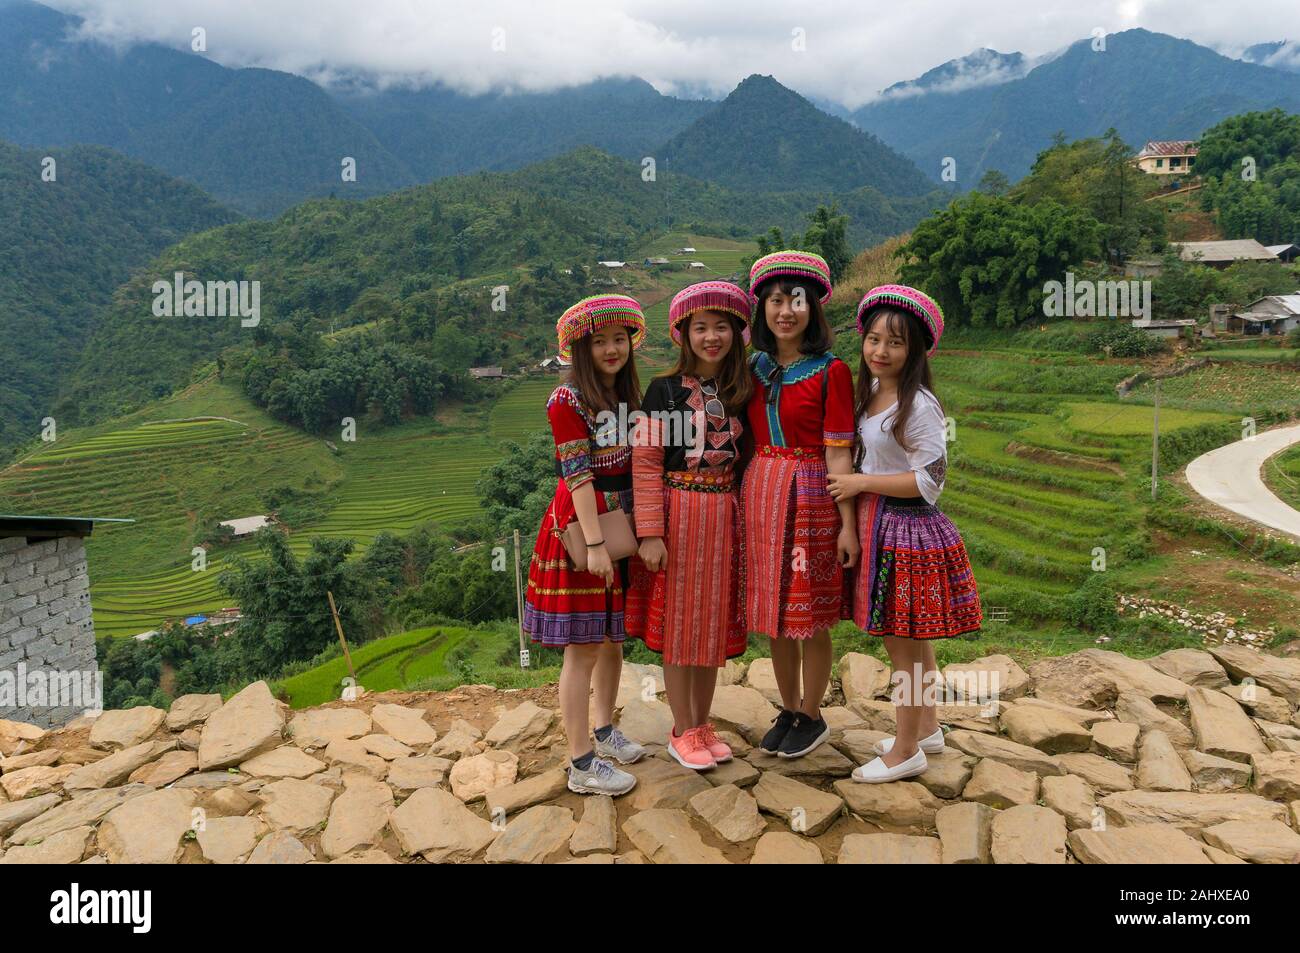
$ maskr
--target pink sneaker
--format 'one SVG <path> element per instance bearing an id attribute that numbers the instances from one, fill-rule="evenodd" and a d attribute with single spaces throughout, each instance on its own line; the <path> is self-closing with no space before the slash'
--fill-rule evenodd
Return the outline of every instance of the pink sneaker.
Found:
<path id="1" fill-rule="evenodd" d="M 707 722 L 697 728 L 701 742 L 713 757 L 717 763 L 732 761 L 733 753 L 729 746 L 718 737 L 712 723 Z"/>
<path id="2" fill-rule="evenodd" d="M 702 770 L 714 767 L 716 763 L 710 751 L 701 741 L 697 727 L 684 731 L 679 737 L 674 730 L 670 731 L 668 750 L 671 757 L 683 766 L 692 770 Z"/>

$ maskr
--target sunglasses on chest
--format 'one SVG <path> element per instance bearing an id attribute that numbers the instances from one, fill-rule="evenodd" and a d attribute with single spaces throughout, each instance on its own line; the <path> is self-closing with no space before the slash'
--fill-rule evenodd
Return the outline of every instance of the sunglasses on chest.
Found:
<path id="1" fill-rule="evenodd" d="M 709 379 L 700 383 L 701 391 L 706 398 L 704 406 L 705 413 L 712 419 L 724 420 L 727 416 L 725 407 L 722 402 L 717 396 L 718 386 L 716 379 Z"/>

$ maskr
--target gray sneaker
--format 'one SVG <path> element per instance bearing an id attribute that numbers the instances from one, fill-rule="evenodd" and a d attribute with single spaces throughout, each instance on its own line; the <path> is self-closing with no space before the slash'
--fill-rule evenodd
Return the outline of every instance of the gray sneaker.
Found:
<path id="1" fill-rule="evenodd" d="M 595 756 L 586 771 L 581 771 L 571 764 L 568 773 L 567 786 L 570 791 L 581 794 L 599 794 L 618 796 L 629 792 L 635 785 L 637 780 L 634 775 L 616 768 L 607 761 Z"/>
<path id="2" fill-rule="evenodd" d="M 597 756 L 611 758 L 622 764 L 630 764 L 639 761 L 646 753 L 646 749 L 641 745 L 627 738 L 620 731 L 617 727 L 612 727 L 610 734 L 603 742 L 598 739 L 594 739 L 594 751 Z"/>

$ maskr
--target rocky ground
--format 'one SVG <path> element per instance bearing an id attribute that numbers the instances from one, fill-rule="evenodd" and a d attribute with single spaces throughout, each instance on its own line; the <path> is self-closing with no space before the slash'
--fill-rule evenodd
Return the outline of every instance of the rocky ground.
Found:
<path id="1" fill-rule="evenodd" d="M 625 665 L 618 705 L 622 729 L 652 751 L 633 767 L 638 787 L 619 799 L 576 796 L 565 789 L 565 745 L 552 687 L 511 692 L 471 685 L 449 693 L 387 693 L 291 712 L 258 681 L 223 703 L 218 695 L 180 697 L 168 712 L 148 707 L 110 711 L 51 732 L 0 720 L 0 863 L 890 863 L 1300 863 L 1300 658 L 1236 645 L 1212 645 L 1205 650 L 1177 649 L 1143 662 L 1097 648 L 1039 661 L 1026 672 L 1004 655 L 944 669 L 955 703 L 940 708 L 948 747 L 919 779 L 879 785 L 854 784 L 847 775 L 893 727 L 887 669 L 869 655 L 846 654 L 825 703 L 833 740 L 802 760 L 778 760 L 753 748 L 775 714 L 776 690 L 769 659 L 723 670 L 712 715 L 738 757 L 711 771 L 696 774 L 667 759 L 662 743 L 671 723 L 657 668 Z M 996 702 L 963 703 L 957 688 L 983 673 L 998 678 Z"/>

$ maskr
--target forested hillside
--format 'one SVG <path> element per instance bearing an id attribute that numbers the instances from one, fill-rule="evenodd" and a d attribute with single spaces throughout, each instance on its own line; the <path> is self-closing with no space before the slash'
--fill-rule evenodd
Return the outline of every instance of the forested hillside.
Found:
<path id="1" fill-rule="evenodd" d="M 0 140 L 0 336 L 0 461 L 5 460 L 14 445 L 38 437 L 40 420 L 51 413 L 53 399 L 71 369 L 76 366 L 82 345 L 96 322 L 107 311 L 115 290 L 134 269 L 187 234 L 232 221 L 239 216 L 196 188 L 104 148 L 84 146 L 46 151 L 24 150 Z"/>

